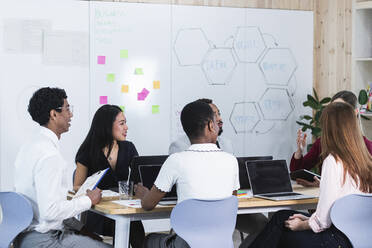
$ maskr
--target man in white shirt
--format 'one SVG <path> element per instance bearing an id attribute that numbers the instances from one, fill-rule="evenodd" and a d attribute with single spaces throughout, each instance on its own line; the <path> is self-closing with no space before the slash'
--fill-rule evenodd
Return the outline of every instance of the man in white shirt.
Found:
<path id="1" fill-rule="evenodd" d="M 191 145 L 187 150 L 170 155 L 163 165 L 153 186 L 150 190 L 141 185 L 137 185 L 136 194 L 141 199 L 142 207 L 146 210 L 150 210 L 154 208 L 167 192 L 171 191 L 173 184 L 177 185 L 178 202 L 190 199 L 200 199 L 204 200 L 223 199 L 235 194 L 236 196 L 236 190 L 240 188 L 239 181 L 238 164 L 236 158 L 232 155 L 223 151 L 217 147 L 215 143 L 218 135 L 219 128 L 214 114 L 211 107 L 206 103 L 200 101 L 196 101 L 186 105 L 181 112 L 181 120 L 184 131 L 190 139 Z M 145 247 L 189 247 L 185 241 L 177 235 L 155 234 L 146 236 Z"/>
<path id="2" fill-rule="evenodd" d="M 262 214 L 256 213 L 258 214 L 249 214 L 239 215 L 237 219 L 236 225 L 236 229 L 241 232 L 248 234 L 248 236 L 245 240 L 245 244 L 250 244 L 260 232 L 264 228 L 268 222 L 267 218 Z M 223 131 L 223 123 L 220 112 L 216 105 L 215 105 L 211 99 L 202 98 L 197 100 L 208 104 L 212 109 L 216 117 L 216 119 L 219 129 L 216 145 L 222 150 L 231 154 L 234 154 L 232 144 L 228 139 L 224 139 L 221 135 Z M 185 134 L 175 141 L 170 144 L 169 150 L 169 154 L 177 153 L 185 150 L 191 145 L 190 140 Z M 242 233 L 239 234 L 242 235 Z"/>
<path id="3" fill-rule="evenodd" d="M 101 192 L 98 188 L 92 191 L 87 191 L 87 195 L 70 200 L 66 199 L 68 189 L 68 185 L 66 176 L 67 166 L 59 150 L 59 141 L 61 134 L 67 132 L 69 128 L 72 115 L 72 108 L 67 101 L 67 95 L 63 89 L 46 87 L 40 89 L 34 93 L 29 103 L 28 110 L 33 120 L 40 124 L 40 132 L 31 140 L 22 146 L 17 156 L 15 164 L 15 186 L 16 192 L 21 193 L 29 199 L 32 205 L 34 217 L 30 226 L 22 233 L 17 238 L 15 243 L 17 247 L 25 248 L 30 247 L 74 247 L 78 248 L 82 247 L 112 247 L 108 245 L 85 236 L 78 235 L 73 231 L 64 226 L 63 221 L 81 213 L 100 201 L 101 197 Z"/>
<path id="4" fill-rule="evenodd" d="M 201 101 L 207 103 L 211 107 L 213 111 L 216 116 L 216 120 L 219 128 L 218 136 L 216 142 L 217 147 L 226 152 L 229 153 L 233 154 L 233 147 L 230 141 L 221 136 L 223 132 L 223 123 L 220 112 L 216 105 L 215 105 L 211 99 L 201 98 L 203 99 L 199 99 L 196 101 Z M 169 149 L 169 154 L 173 154 L 174 153 L 183 151 L 187 149 L 191 144 L 189 139 L 186 134 L 182 136 L 181 136 L 175 141 L 170 144 Z"/>

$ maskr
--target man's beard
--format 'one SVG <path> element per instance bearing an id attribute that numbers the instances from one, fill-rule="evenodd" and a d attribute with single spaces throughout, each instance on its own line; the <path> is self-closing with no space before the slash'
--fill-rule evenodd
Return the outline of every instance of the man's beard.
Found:
<path id="1" fill-rule="evenodd" d="M 222 126 L 219 130 L 218 135 L 219 137 L 221 135 L 223 131 Z"/>

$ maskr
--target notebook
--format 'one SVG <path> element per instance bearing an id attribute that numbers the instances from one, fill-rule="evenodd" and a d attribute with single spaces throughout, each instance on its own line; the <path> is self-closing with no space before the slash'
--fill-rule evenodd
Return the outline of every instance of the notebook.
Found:
<path id="1" fill-rule="evenodd" d="M 161 165 L 138 165 L 140 180 L 144 186 L 150 189 L 152 188 L 161 168 Z M 159 203 L 160 205 L 165 204 L 176 204 L 177 200 L 176 184 L 175 186 L 174 184 L 171 191 L 167 193 L 166 194 Z"/>
<path id="2" fill-rule="evenodd" d="M 250 189 L 250 185 L 248 176 L 245 163 L 248 159 L 249 161 L 256 160 L 271 160 L 274 158 L 271 156 L 256 156 L 254 157 L 237 157 L 239 169 L 239 175 L 240 189 Z"/>
<path id="3" fill-rule="evenodd" d="M 94 190 L 98 185 L 109 169 L 110 168 L 106 168 L 106 169 L 99 171 L 88 177 L 83 184 L 79 189 L 74 196 L 74 198 L 84 195 L 85 195 L 87 190 Z"/>
<path id="4" fill-rule="evenodd" d="M 312 198 L 316 198 L 313 196 L 309 196 L 294 192 L 293 191 L 286 162 L 285 160 L 263 160 L 261 161 L 258 160 L 254 161 L 246 161 L 246 169 L 249 177 L 252 193 L 254 197 L 257 197 L 277 201 L 282 200 L 305 199 Z"/>

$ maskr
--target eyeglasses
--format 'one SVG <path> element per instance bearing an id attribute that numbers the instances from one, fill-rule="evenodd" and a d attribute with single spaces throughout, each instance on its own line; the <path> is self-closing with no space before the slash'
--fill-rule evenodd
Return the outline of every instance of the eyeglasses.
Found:
<path id="1" fill-rule="evenodd" d="M 67 109 L 65 110 L 71 113 L 72 115 L 73 113 L 73 105 L 70 105 L 64 109 Z M 61 110 L 62 112 L 63 108 L 64 107 L 59 107 L 54 109 L 59 110 Z"/>

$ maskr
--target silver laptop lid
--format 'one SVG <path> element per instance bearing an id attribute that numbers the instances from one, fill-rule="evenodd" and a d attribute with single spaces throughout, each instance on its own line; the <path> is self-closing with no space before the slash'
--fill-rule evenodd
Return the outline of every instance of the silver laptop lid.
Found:
<path id="1" fill-rule="evenodd" d="M 251 186 L 252 191 L 253 195 L 256 195 L 268 193 L 292 192 L 292 188 L 291 184 L 288 170 L 287 165 L 285 160 L 266 160 L 262 161 L 246 161 L 246 168 Z"/>

